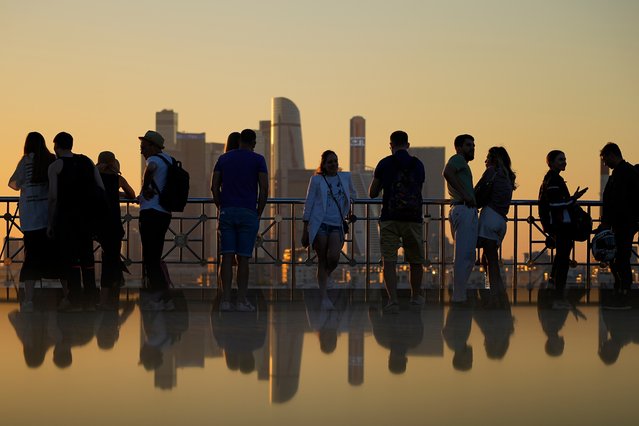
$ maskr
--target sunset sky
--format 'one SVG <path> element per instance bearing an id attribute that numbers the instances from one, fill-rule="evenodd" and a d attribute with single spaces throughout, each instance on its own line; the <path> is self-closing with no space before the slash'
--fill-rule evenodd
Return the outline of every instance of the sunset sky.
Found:
<path id="1" fill-rule="evenodd" d="M 591 187 L 585 199 L 598 199 L 598 150 L 609 140 L 618 142 L 629 162 L 639 162 L 639 147 L 635 136 L 639 114 L 639 1 L 547 0 L 357 1 L 353 0 L 295 1 L 70 1 L 0 0 L 0 100 L 1 134 L 0 179 L 6 183 L 21 155 L 26 133 L 33 130 L 42 131 L 49 145 L 57 132 L 66 130 L 75 136 L 76 150 L 95 158 L 101 150 L 113 150 L 121 161 L 124 174 L 137 188 L 140 162 L 137 136 L 155 127 L 155 112 L 165 108 L 178 111 L 180 131 L 206 132 L 208 141 L 223 142 L 230 131 L 257 127 L 259 120 L 270 119 L 271 97 L 286 96 L 300 107 L 307 168 L 315 167 L 322 150 L 330 148 L 337 152 L 343 166 L 348 167 L 349 118 L 359 114 L 367 119 L 367 164 L 373 166 L 388 153 L 387 137 L 395 129 L 406 129 L 414 146 L 446 146 L 450 155 L 455 134 L 470 133 L 476 137 L 477 157 L 471 166 L 478 178 L 488 147 L 501 144 L 510 151 L 521 185 L 514 198 L 535 198 L 545 168 L 544 155 L 553 148 L 565 149 L 569 163 L 565 176 L 571 191 L 578 185 Z M 1 195 L 15 195 L 5 184 L 1 185 Z"/>

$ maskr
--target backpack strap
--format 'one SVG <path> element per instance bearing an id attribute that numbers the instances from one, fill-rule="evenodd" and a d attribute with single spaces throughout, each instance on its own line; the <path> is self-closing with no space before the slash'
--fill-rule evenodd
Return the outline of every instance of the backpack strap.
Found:
<path id="1" fill-rule="evenodd" d="M 171 163 L 163 156 L 159 154 L 156 154 L 151 157 L 159 157 L 169 168 L 173 163 L 174 160 L 172 156 L 171 158 L 173 161 Z M 158 195 L 159 195 L 161 191 L 160 190 L 155 181 L 155 179 L 151 179 L 151 185 Z"/>

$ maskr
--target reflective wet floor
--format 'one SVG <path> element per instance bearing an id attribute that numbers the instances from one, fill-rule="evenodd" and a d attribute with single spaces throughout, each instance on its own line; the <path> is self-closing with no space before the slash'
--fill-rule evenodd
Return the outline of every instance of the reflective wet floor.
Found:
<path id="1" fill-rule="evenodd" d="M 526 424 L 637 424 L 635 405 L 639 359 L 639 309 L 606 312 L 584 298 L 572 298 L 572 309 L 552 310 L 543 292 L 503 310 L 492 310 L 475 307 L 454 308 L 431 295 L 423 307 L 410 306 L 407 299 L 401 302 L 399 315 L 383 314 L 381 301 L 367 301 L 350 291 L 332 290 L 333 311 L 322 310 L 317 290 L 307 290 L 288 301 L 251 293 L 257 312 L 217 312 L 215 302 L 191 294 L 179 295 L 173 312 L 141 312 L 135 301 L 122 300 L 118 311 L 56 312 L 54 296 L 40 297 L 33 312 L 20 312 L 17 302 L 0 302 L 0 354 L 2 425 L 64 424 L 91 425 L 137 424 L 162 425 L 258 424 L 325 425 L 360 424 L 368 425 L 421 424 Z"/>

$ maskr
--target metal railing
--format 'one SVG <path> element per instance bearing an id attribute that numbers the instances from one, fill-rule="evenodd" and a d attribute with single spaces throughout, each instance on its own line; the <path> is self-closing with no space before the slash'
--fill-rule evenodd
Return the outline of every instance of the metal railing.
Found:
<path id="1" fill-rule="evenodd" d="M 255 265 L 271 265 L 280 268 L 279 277 L 273 277 L 271 283 L 282 284 L 282 280 L 292 288 L 296 288 L 301 268 L 313 264 L 315 260 L 311 248 L 303 249 L 299 243 L 301 236 L 303 199 L 295 198 L 269 199 L 261 223 L 251 263 Z M 544 271 L 552 264 L 553 250 L 546 247 L 546 236 L 538 223 L 537 200 L 516 200 L 512 202 L 508 218 L 508 232 L 500 251 L 506 281 L 511 288 L 540 286 L 546 278 Z M 191 198 L 183 214 L 174 214 L 165 242 L 164 261 L 170 265 L 190 265 L 210 268 L 210 274 L 216 274 L 218 263 L 217 210 L 210 198 Z M 381 282 L 372 278 L 381 271 L 377 231 L 381 199 L 358 199 L 353 202 L 353 210 L 360 217 L 351 226 L 352 232 L 347 236 L 340 261 L 342 267 L 353 271 L 352 275 L 363 276 L 363 287 L 367 288 Z M 426 258 L 425 268 L 431 275 L 430 286 L 442 289 L 446 288 L 453 261 L 452 239 L 448 228 L 449 200 L 424 199 L 424 239 Z M 6 269 L 22 262 L 23 253 L 22 232 L 19 225 L 18 197 L 0 197 L 5 225 L 1 235 L 3 243 L 0 255 Z M 138 208 L 131 199 L 122 202 L 122 220 L 125 230 L 122 257 L 127 266 L 141 264 L 141 245 L 137 230 Z M 573 284 L 591 289 L 594 277 L 606 273 L 607 269 L 593 260 L 590 254 L 590 241 L 575 244 L 572 254 L 571 269 L 581 271 Z M 579 203 L 595 218 L 599 216 L 600 202 L 584 201 Z M 406 269 L 406 264 L 399 259 L 400 272 Z M 482 273 L 482 267 L 478 264 L 477 272 Z"/>

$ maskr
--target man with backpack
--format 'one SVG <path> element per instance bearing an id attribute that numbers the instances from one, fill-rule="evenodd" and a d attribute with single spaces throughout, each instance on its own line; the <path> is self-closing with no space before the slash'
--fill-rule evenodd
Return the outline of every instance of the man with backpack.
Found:
<path id="1" fill-rule="evenodd" d="M 397 279 L 396 266 L 398 248 L 403 247 L 404 255 L 410 266 L 411 304 L 419 306 L 425 302 L 421 287 L 422 283 L 424 258 L 422 200 L 422 187 L 425 180 L 425 170 L 422 162 L 408 153 L 409 144 L 407 132 L 397 130 L 390 135 L 390 147 L 392 154 L 382 159 L 376 167 L 373 180 L 369 189 L 370 198 L 376 198 L 383 191 L 382 208 L 380 219 L 380 242 L 383 261 L 384 280 L 389 299 L 388 303 L 384 308 L 384 313 L 399 313 L 397 293 Z"/>
<path id="2" fill-rule="evenodd" d="M 249 260 L 252 255 L 259 227 L 259 220 L 267 203 L 268 185 L 268 174 L 265 159 L 262 155 L 253 152 L 256 144 L 256 133 L 250 129 L 246 129 L 241 132 L 239 148 L 228 151 L 219 158 L 214 168 L 211 187 L 213 199 L 219 211 L 218 229 L 220 241 L 222 293 L 221 311 L 253 312 L 255 308 L 247 299 L 249 272 Z M 231 302 L 231 292 L 234 258 L 237 258 L 237 280 L 238 292 L 235 306 Z"/>
<path id="3" fill-rule="evenodd" d="M 454 275 L 453 292 L 451 303 L 455 305 L 467 305 L 467 283 L 475 263 L 475 252 L 478 235 L 478 217 L 471 170 L 468 163 L 474 159 L 475 145 L 474 138 L 470 135 L 464 134 L 456 137 L 453 144 L 457 153 L 449 159 L 443 171 L 443 175 L 447 183 L 448 191 L 452 201 L 452 205 L 449 215 L 454 242 Z"/>
<path id="4" fill-rule="evenodd" d="M 603 162 L 613 171 L 604 189 L 600 229 L 612 229 L 615 237 L 616 255 L 610 266 L 615 279 L 613 296 L 604 301 L 603 308 L 608 309 L 630 309 L 630 292 L 632 281 L 632 272 L 630 264 L 634 236 L 638 229 L 639 211 L 639 173 L 636 168 L 624 160 L 620 148 L 616 143 L 609 142 L 601 150 L 600 155 Z"/>
<path id="5" fill-rule="evenodd" d="M 144 273 L 146 284 L 143 288 L 140 297 L 142 310 L 154 311 L 173 310 L 174 306 L 169 294 L 169 284 L 162 265 L 162 255 L 165 237 L 171 220 L 171 212 L 160 202 L 160 195 L 167 185 L 167 178 L 169 167 L 175 160 L 163 151 L 164 147 L 164 139 L 162 135 L 149 129 L 144 136 L 140 136 L 140 150 L 146 162 L 141 192 L 138 198 L 140 203 L 139 228 L 142 246 L 142 257 Z"/>

